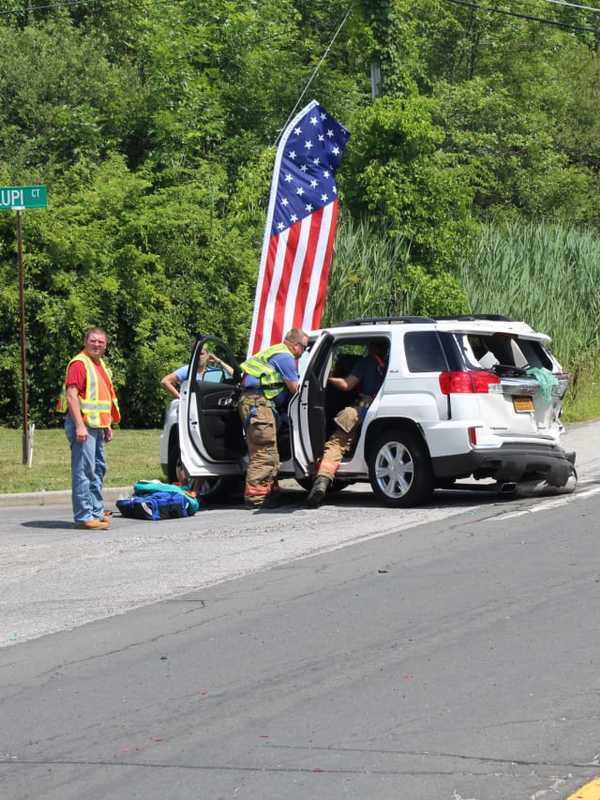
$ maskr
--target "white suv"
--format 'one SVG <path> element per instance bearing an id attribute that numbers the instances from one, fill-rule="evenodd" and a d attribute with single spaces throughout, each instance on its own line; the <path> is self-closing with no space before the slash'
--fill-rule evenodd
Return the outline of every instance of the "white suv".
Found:
<path id="1" fill-rule="evenodd" d="M 343 392 L 327 383 L 331 375 L 347 376 L 372 341 L 383 342 L 387 351 L 387 369 L 383 384 L 367 411 L 355 447 L 340 464 L 333 489 L 358 481 L 369 481 L 376 495 L 389 506 L 405 507 L 427 502 L 436 486 L 446 488 L 459 478 L 495 479 L 500 487 L 513 490 L 520 481 L 542 480 L 555 487 L 573 486 L 575 453 L 567 454 L 559 447 L 561 402 L 569 380 L 548 348 L 549 337 L 532 330 L 527 324 L 492 315 L 451 318 L 405 317 L 355 320 L 311 333 L 309 348 L 302 360 L 300 387 L 289 403 L 289 424 L 282 424 L 279 439 L 281 462 L 280 477 L 293 477 L 309 488 L 337 412 L 357 399 L 352 393 Z M 229 348 L 213 336 L 198 336 L 192 355 L 189 375 L 196 376 L 182 385 L 181 400 L 169 409 L 161 439 L 161 464 L 173 481 L 179 458 L 190 477 L 207 479 L 206 485 L 214 495 L 227 495 L 243 474 L 247 460 L 243 432 L 237 410 L 240 376 L 239 363 Z M 196 372 L 200 352 L 205 346 L 234 368 L 231 378 L 224 373 L 222 382 L 202 382 Z"/>

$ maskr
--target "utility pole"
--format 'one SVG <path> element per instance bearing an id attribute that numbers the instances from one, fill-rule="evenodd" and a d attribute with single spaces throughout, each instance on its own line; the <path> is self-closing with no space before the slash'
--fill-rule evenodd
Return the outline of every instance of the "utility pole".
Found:
<path id="1" fill-rule="evenodd" d="M 27 376 L 26 318 L 25 301 L 25 284 L 23 250 L 22 221 L 22 209 L 16 209 L 16 218 L 17 254 L 18 271 L 20 322 L 19 320 L 21 363 L 21 389 L 23 426 L 22 449 L 22 462 L 25 466 L 30 463 L 30 434 Z"/>
<path id="2" fill-rule="evenodd" d="M 382 82 L 381 63 L 378 58 L 371 61 L 370 77 L 371 75 L 371 87 L 372 99 L 374 100 L 382 94 Z"/>

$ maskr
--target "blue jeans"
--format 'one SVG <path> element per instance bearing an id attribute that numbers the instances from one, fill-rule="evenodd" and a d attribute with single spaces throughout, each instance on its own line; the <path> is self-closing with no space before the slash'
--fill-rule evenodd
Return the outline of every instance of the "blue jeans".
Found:
<path id="1" fill-rule="evenodd" d="M 87 428 L 87 437 L 85 443 L 78 442 L 76 438 L 75 424 L 68 414 L 64 422 L 65 432 L 71 448 L 72 505 L 75 522 L 80 523 L 94 518 L 103 519 L 104 504 L 102 493 L 102 485 L 106 470 L 106 464 L 104 452 L 104 429 L 98 428 Z"/>

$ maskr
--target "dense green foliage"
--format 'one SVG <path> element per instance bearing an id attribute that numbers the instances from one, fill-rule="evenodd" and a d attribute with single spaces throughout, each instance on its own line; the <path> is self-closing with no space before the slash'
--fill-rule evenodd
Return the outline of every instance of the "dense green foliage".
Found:
<path id="1" fill-rule="evenodd" d="M 568 345 L 540 294 L 514 306 L 546 265 L 543 281 L 551 285 L 550 264 L 560 264 L 560 285 L 570 287 L 576 280 L 571 252 L 581 266 L 596 246 L 600 217 L 597 201 L 600 161 L 598 35 L 482 11 L 441 0 L 219 0 L 112 0 L 76 3 L 5 0 L 0 17 L 0 185 L 47 183 L 50 209 L 26 213 L 27 301 L 32 414 L 37 423 L 47 424 L 67 359 L 77 351 L 84 327 L 100 323 L 111 335 L 110 357 L 119 385 L 127 426 L 158 424 L 165 400 L 157 380 L 188 354 L 189 335 L 201 329 L 219 334 L 241 352 L 247 339 L 276 137 L 351 4 L 352 11 L 309 89 L 353 134 L 338 178 L 344 218 L 336 246 L 327 320 L 381 312 L 454 313 L 468 309 L 518 311 L 536 326 L 550 328 L 569 360 L 597 350 L 597 325 L 576 327 L 582 341 Z M 18 309 L 13 214 L 2 213 L 0 223 L 0 424 L 15 424 L 19 415 Z M 581 9 L 560 8 L 540 0 L 499 0 L 483 7 L 523 12 L 560 23 L 590 27 L 595 18 Z M 480 265 L 496 235 L 525 250 L 517 257 L 488 258 L 491 272 L 505 267 L 506 280 L 480 283 L 464 265 Z M 369 74 L 372 62 L 381 64 L 382 96 L 372 100 Z M 546 221 L 549 239 L 528 224 Z M 531 248 L 520 238 L 522 229 L 531 232 Z M 541 248 L 551 248 L 552 258 L 545 262 Z"/>

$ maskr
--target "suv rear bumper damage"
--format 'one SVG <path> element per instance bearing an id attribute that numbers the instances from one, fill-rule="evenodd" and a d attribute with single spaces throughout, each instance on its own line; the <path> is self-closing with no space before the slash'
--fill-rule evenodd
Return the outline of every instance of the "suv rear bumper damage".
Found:
<path id="1" fill-rule="evenodd" d="M 463 478 L 471 476 L 477 479 L 492 477 L 500 483 L 517 482 L 527 479 L 538 478 L 546 480 L 549 485 L 560 487 L 567 483 L 575 461 L 575 453 L 567 453 L 558 446 L 504 444 L 500 447 L 492 450 L 472 450 L 464 454 L 432 458 L 433 473 L 436 479 Z"/>

